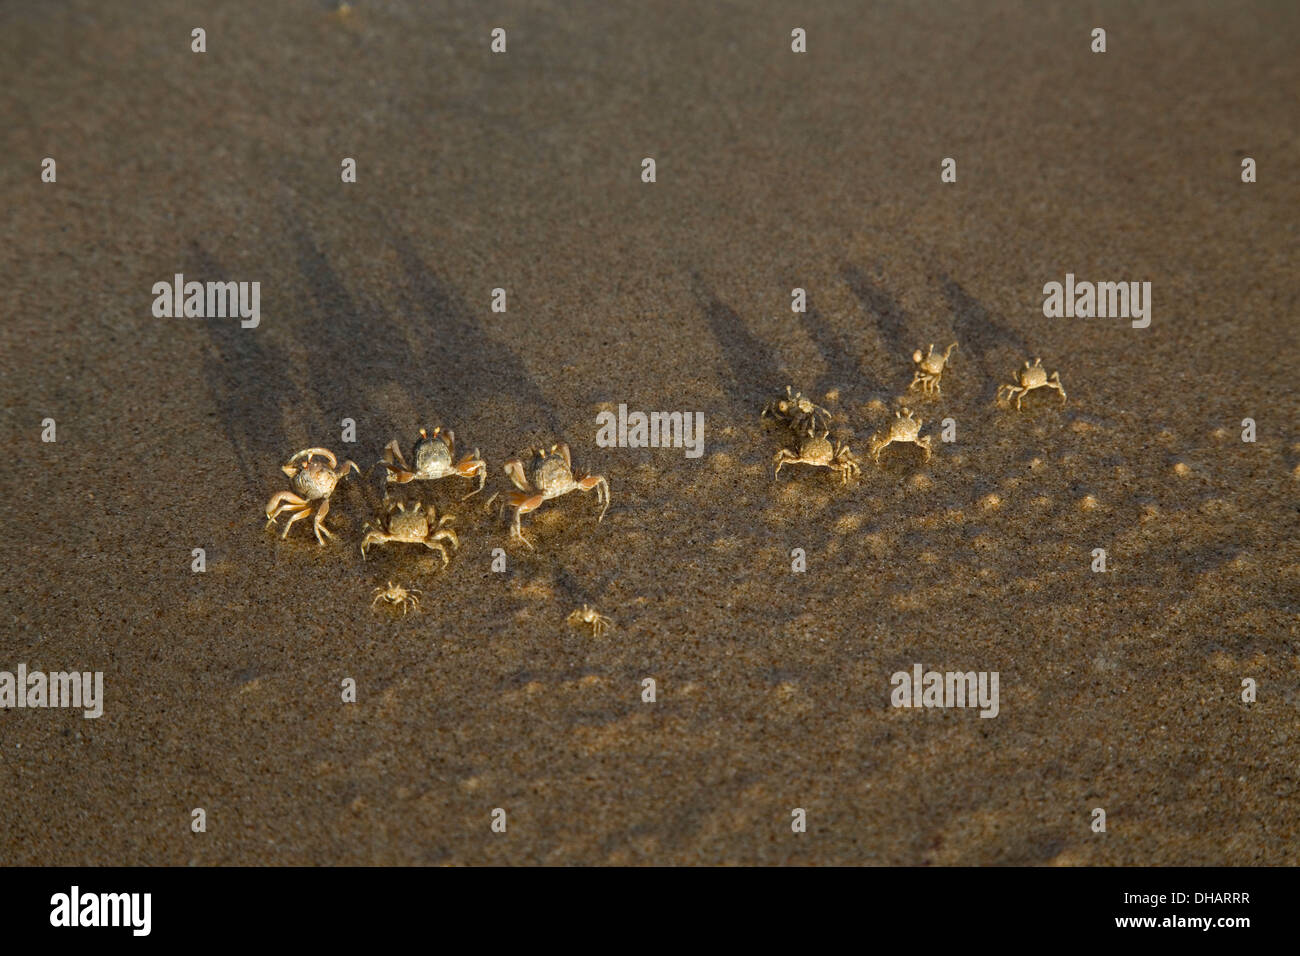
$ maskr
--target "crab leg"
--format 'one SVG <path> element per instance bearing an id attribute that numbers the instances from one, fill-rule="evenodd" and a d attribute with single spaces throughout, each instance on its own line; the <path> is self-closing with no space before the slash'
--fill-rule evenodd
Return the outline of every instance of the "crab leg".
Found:
<path id="1" fill-rule="evenodd" d="M 527 481 L 524 470 L 523 462 L 519 459 L 512 459 L 503 464 L 503 470 L 511 482 L 522 492 L 531 492 L 531 489 Z"/>
<path id="2" fill-rule="evenodd" d="M 478 486 L 461 499 L 461 501 L 483 490 L 486 481 L 487 473 L 486 463 L 479 456 L 479 450 L 475 449 L 473 454 L 465 457 L 453 467 L 458 475 L 471 479 L 477 475 L 479 479 Z"/>
<path id="3" fill-rule="evenodd" d="M 324 545 L 325 542 L 322 534 L 329 537 L 334 537 L 333 533 L 326 528 L 323 522 L 329 510 L 329 498 L 324 498 L 321 502 L 320 506 L 316 513 L 314 521 L 314 530 L 319 544 Z"/>
<path id="4" fill-rule="evenodd" d="M 510 492 L 508 499 L 509 505 L 514 508 L 514 512 L 512 524 L 512 536 L 518 538 L 531 550 L 533 546 L 522 533 L 521 522 L 522 515 L 536 509 L 545 501 L 544 497 L 539 494 L 529 495 L 522 492 Z"/>
<path id="5" fill-rule="evenodd" d="M 429 541 L 446 540 L 451 542 L 453 548 L 459 548 L 459 543 L 458 536 L 451 529 L 444 529 L 433 532 L 428 539 Z"/>
<path id="6" fill-rule="evenodd" d="M 602 475 L 590 475 L 581 479 L 576 483 L 583 492 L 596 488 L 598 503 L 604 501 L 604 506 L 599 517 L 598 522 L 602 520 L 610 504 L 610 495 L 608 482 Z"/>
<path id="7" fill-rule="evenodd" d="M 291 511 L 291 516 L 284 527 L 282 535 L 282 539 L 287 538 L 288 533 L 293 523 L 312 513 L 312 507 L 310 503 L 305 503 L 302 505 L 286 510 Z"/>
<path id="8" fill-rule="evenodd" d="M 281 491 L 272 496 L 265 509 L 269 524 L 274 524 L 277 516 L 284 511 L 308 503 L 293 492 Z"/>

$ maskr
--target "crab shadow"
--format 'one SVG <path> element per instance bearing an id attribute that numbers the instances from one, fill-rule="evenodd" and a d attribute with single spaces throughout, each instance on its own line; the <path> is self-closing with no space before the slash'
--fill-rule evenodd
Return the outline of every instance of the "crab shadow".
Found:
<path id="1" fill-rule="evenodd" d="M 434 409 L 450 423 L 468 422 L 472 414 L 488 405 L 503 406 L 507 420 L 527 423 L 541 417 L 546 431 L 559 437 L 560 423 L 554 409 L 540 385 L 506 343 L 492 333 L 455 289 L 426 263 L 407 236 L 393 233 L 389 238 L 409 286 L 407 294 L 417 326 L 410 329 L 417 353 L 409 359 L 411 368 L 436 372 L 413 376 L 407 386 L 416 407 Z"/>
<path id="2" fill-rule="evenodd" d="M 841 267 L 841 275 L 850 290 L 873 320 L 887 354 L 891 358 L 897 355 L 910 355 L 913 349 L 909 343 L 912 337 L 909 333 L 906 313 L 896 299 L 877 283 L 861 268 L 853 264 L 846 264 Z M 881 392 L 889 388 L 882 382 L 879 386 Z"/>
<path id="3" fill-rule="evenodd" d="M 1022 336 L 993 317 L 985 306 L 972 296 L 957 282 L 945 274 L 941 278 L 941 289 L 953 312 L 953 327 L 961 349 L 969 355 L 982 374 L 982 382 L 979 400 L 984 406 L 994 401 L 1001 381 L 1011 381 L 1009 377 L 1028 353 L 1029 348 Z"/>
<path id="4" fill-rule="evenodd" d="M 745 417 L 756 412 L 768 397 L 768 393 L 778 387 L 778 371 L 771 347 L 756 336 L 736 311 L 718 298 L 712 289 L 706 288 L 697 273 L 693 278 L 694 292 L 705 320 L 727 365 L 723 385 L 730 398 L 735 416 Z"/>
<path id="5" fill-rule="evenodd" d="M 821 397 L 834 389 L 841 391 L 841 402 L 858 402 L 884 392 L 885 384 L 874 379 L 860 357 L 864 354 L 864 349 L 854 347 L 844 335 L 816 307 L 809 292 L 806 311 L 798 314 L 801 326 L 822 357 L 825 370 L 812 385 L 812 391 Z M 806 283 L 796 282 L 796 286 L 806 288 Z M 796 388 L 804 387 L 796 383 Z"/>
<path id="6" fill-rule="evenodd" d="M 275 468 L 291 453 L 282 414 L 286 400 L 286 389 L 293 392 L 284 375 L 284 358 L 269 342 L 263 329 L 245 329 L 235 321 L 205 321 L 198 324 L 208 338 L 202 365 L 204 381 L 212 398 L 222 431 L 232 445 L 239 470 L 250 492 L 261 493 L 268 486 L 268 462 L 275 461 Z M 229 271 L 198 243 L 193 242 L 185 273 L 202 275 L 206 281 L 230 281 Z"/>

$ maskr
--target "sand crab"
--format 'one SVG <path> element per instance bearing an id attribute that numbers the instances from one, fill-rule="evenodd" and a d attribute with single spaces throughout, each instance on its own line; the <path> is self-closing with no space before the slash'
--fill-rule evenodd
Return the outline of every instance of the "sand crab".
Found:
<path id="1" fill-rule="evenodd" d="M 778 475 L 782 466 L 788 464 L 804 464 L 829 468 L 839 473 L 842 483 L 847 483 L 850 478 L 857 478 L 860 474 L 860 465 L 848 446 L 837 441 L 832 444 L 825 429 L 819 433 L 812 431 L 798 436 L 797 450 L 782 448 L 774 458 L 775 467 L 774 478 Z"/>
<path id="2" fill-rule="evenodd" d="M 283 530 L 282 537 L 286 537 L 293 523 L 315 510 L 314 529 L 319 544 L 325 544 L 324 536 L 335 536 L 323 524 L 329 509 L 329 500 L 338 482 L 351 470 L 360 473 L 355 463 L 347 459 L 340 468 L 337 459 L 328 449 L 314 447 L 297 452 L 281 469 L 290 479 L 291 491 L 281 491 L 272 496 L 266 506 L 267 527 L 275 525 L 280 514 L 287 513 L 291 515 Z"/>
<path id="3" fill-rule="evenodd" d="M 1023 368 L 1016 372 L 1016 384 L 1000 385 L 996 396 L 1001 399 L 1003 389 L 1007 390 L 1006 398 L 1009 402 L 1014 395 L 1016 407 L 1020 411 L 1022 398 L 1032 390 L 1043 387 L 1055 389 L 1060 393 L 1063 406 L 1066 401 L 1066 394 L 1059 380 L 1059 372 L 1053 372 L 1050 377 L 1042 367 L 1040 358 L 1035 358 L 1033 365 L 1026 361 Z"/>
<path id="4" fill-rule="evenodd" d="M 524 536 L 521 529 L 521 518 L 523 514 L 536 509 L 545 501 L 579 489 L 584 492 L 596 489 L 598 502 L 605 504 L 597 521 L 602 520 L 610 504 L 609 482 L 601 475 L 589 475 L 579 478 L 572 471 L 570 449 L 566 443 L 551 445 L 550 450 L 541 449 L 535 450 L 527 466 L 521 459 L 513 459 L 505 463 L 504 471 L 518 490 L 510 492 L 507 501 L 514 511 L 511 533 L 531 549 L 532 545 Z"/>
<path id="5" fill-rule="evenodd" d="M 423 427 L 419 431 L 420 437 L 414 444 L 412 450 L 413 468 L 408 467 L 397 440 L 391 441 L 385 448 L 382 462 L 388 470 L 386 480 L 390 483 L 405 483 L 415 480 L 436 480 L 453 474 L 470 479 L 478 477 L 478 486 L 463 497 L 467 498 L 483 489 L 487 475 L 487 464 L 480 458 L 478 449 L 456 462 L 454 432 L 436 426 L 430 435 Z"/>
<path id="6" fill-rule="evenodd" d="M 921 437 L 919 434 L 923 421 L 914 417 L 910 409 L 905 408 L 896 413 L 896 417 L 891 423 L 887 434 L 882 435 L 878 433 L 872 436 L 869 445 L 872 456 L 878 463 L 881 451 L 890 444 L 897 442 L 914 444 L 924 449 L 926 462 L 931 458 L 930 436 Z"/>
<path id="7" fill-rule="evenodd" d="M 600 636 L 613 625 L 611 619 L 599 613 L 585 603 L 581 608 L 574 611 L 567 617 L 567 621 L 571 626 L 580 627 L 585 624 L 591 626 L 593 636 Z"/>
<path id="8" fill-rule="evenodd" d="M 432 503 L 423 507 L 417 503 L 410 506 L 401 501 L 395 507 L 390 507 L 380 519 L 379 527 L 366 524 L 367 532 L 363 538 L 361 545 L 363 560 L 371 544 L 402 543 L 421 544 L 441 554 L 444 567 L 449 563 L 449 556 L 441 541 L 448 541 L 454 550 L 459 544 L 456 534 L 448 526 L 455 518 L 445 514 L 440 520 Z"/>
<path id="9" fill-rule="evenodd" d="M 919 349 L 914 352 L 912 357 L 914 362 L 918 366 L 908 390 L 914 390 L 919 383 L 924 393 L 941 393 L 940 379 L 952 352 L 958 345 L 954 341 L 942 355 L 935 355 L 933 342 L 929 345 L 928 352 L 924 355 Z"/>
<path id="10" fill-rule="evenodd" d="M 829 427 L 831 415 L 829 411 L 815 404 L 790 386 L 786 386 L 786 397 L 769 402 L 764 408 L 761 414 L 762 419 L 770 417 L 783 422 L 798 434 L 810 434 L 819 429 L 825 429 Z"/>
<path id="11" fill-rule="evenodd" d="M 374 598 L 370 606 L 374 608 L 382 601 L 389 605 L 402 606 L 403 617 L 411 609 L 419 609 L 419 599 L 415 596 L 423 592 L 415 588 L 409 589 L 390 581 L 383 587 L 377 587 L 373 589 Z"/>

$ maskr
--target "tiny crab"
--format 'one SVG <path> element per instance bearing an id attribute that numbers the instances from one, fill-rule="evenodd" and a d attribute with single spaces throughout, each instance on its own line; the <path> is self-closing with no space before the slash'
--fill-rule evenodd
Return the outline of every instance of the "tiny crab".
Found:
<path id="1" fill-rule="evenodd" d="M 324 545 L 324 536 L 335 536 L 324 526 L 324 520 L 329 511 L 329 500 L 337 484 L 351 469 L 359 474 L 359 470 L 353 461 L 347 460 L 339 468 L 337 458 L 325 448 L 310 448 L 297 452 L 281 469 L 290 479 L 291 491 L 281 491 L 272 496 L 266 506 L 267 527 L 275 525 L 280 514 L 289 512 L 290 516 L 281 536 L 286 537 L 293 523 L 315 510 L 314 529 L 319 544 Z"/>
<path id="2" fill-rule="evenodd" d="M 914 390 L 919 383 L 924 393 L 941 393 L 940 379 L 952 352 L 958 345 L 954 341 L 942 355 L 935 355 L 933 342 L 929 345 L 928 352 L 924 355 L 919 349 L 914 352 L 912 357 L 914 362 L 918 366 L 908 390 Z"/>
<path id="3" fill-rule="evenodd" d="M 404 617 L 410 609 L 419 609 L 419 599 L 415 596 L 423 592 L 415 588 L 408 589 L 390 581 L 383 587 L 377 587 L 373 589 L 374 598 L 370 607 L 375 608 L 381 600 L 387 604 L 401 606 Z"/>
<path id="4" fill-rule="evenodd" d="M 1000 385 L 996 396 L 1001 399 L 1003 389 L 1007 390 L 1006 398 L 1009 402 L 1014 395 L 1016 407 L 1020 411 L 1022 398 L 1032 390 L 1044 387 L 1055 389 L 1060 393 L 1063 406 L 1066 401 L 1066 393 L 1059 379 L 1059 372 L 1053 372 L 1049 377 L 1042 367 L 1040 358 L 1035 358 L 1033 365 L 1026 361 L 1023 368 L 1016 372 L 1016 384 Z"/>
<path id="5" fill-rule="evenodd" d="M 819 433 L 811 432 L 798 436 L 797 450 L 782 448 L 774 458 L 775 467 L 774 478 L 778 475 L 782 466 L 788 464 L 804 464 L 829 468 L 838 472 L 843 483 L 860 475 L 860 465 L 848 446 L 837 441 L 833 445 L 825 429 Z"/>
<path id="6" fill-rule="evenodd" d="M 432 503 L 425 506 L 400 502 L 394 508 L 390 507 L 381 518 L 378 526 L 366 525 L 367 532 L 363 538 L 361 546 L 363 558 L 371 544 L 402 543 L 421 544 L 441 554 L 444 567 L 449 563 L 449 556 L 441 541 L 448 541 L 454 550 L 459 544 L 456 534 L 448 526 L 455 518 L 445 514 L 440 520 Z"/>
<path id="7" fill-rule="evenodd" d="M 478 486 L 463 497 L 467 498 L 483 489 L 487 475 L 487 464 L 480 458 L 478 449 L 456 462 L 454 432 L 436 426 L 430 434 L 424 427 L 419 430 L 420 438 L 416 440 L 412 449 L 413 468 L 408 467 L 396 438 L 387 445 L 381 463 L 388 469 L 387 482 L 403 484 L 415 480 L 436 480 L 452 474 L 471 479 L 478 476 Z"/>
<path id="8" fill-rule="evenodd" d="M 879 463 L 880 452 L 888 445 L 895 442 L 912 443 L 922 448 L 925 453 L 925 461 L 929 460 L 931 456 L 930 436 L 921 437 L 919 434 L 923 421 L 914 417 L 910 409 L 905 408 L 896 413 L 887 434 L 882 435 L 878 433 L 872 436 L 869 445 L 872 456 Z"/>
<path id="9" fill-rule="evenodd" d="M 594 636 L 599 636 L 612 627 L 611 619 L 600 614 L 585 603 L 581 608 L 574 611 L 567 617 L 567 621 L 571 626 L 580 627 L 585 624 L 590 625 Z"/>
<path id="10" fill-rule="evenodd" d="M 607 479 L 599 475 L 575 476 L 572 470 L 570 450 L 566 443 L 551 445 L 549 450 L 539 449 L 534 452 L 527 466 L 521 459 L 513 459 L 505 463 L 504 471 L 518 490 L 510 492 L 507 502 L 514 511 L 511 534 L 532 549 L 532 545 L 523 535 L 521 527 L 522 515 L 538 508 L 544 501 L 561 496 L 575 490 L 588 491 L 596 489 L 598 499 L 604 506 L 597 521 L 602 520 L 610 504 L 610 491 Z"/>
<path id="11" fill-rule="evenodd" d="M 797 434 L 810 434 L 819 429 L 828 429 L 831 416 L 830 412 L 805 398 L 791 386 L 786 386 L 786 397 L 769 402 L 764 408 L 761 414 L 762 418 L 774 418 L 785 423 Z"/>

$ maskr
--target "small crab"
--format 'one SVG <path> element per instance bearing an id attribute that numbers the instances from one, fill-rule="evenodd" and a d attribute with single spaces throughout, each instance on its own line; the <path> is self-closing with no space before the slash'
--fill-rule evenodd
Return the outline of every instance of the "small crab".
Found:
<path id="1" fill-rule="evenodd" d="M 590 625 L 594 636 L 599 636 L 612 626 L 611 619 L 600 614 L 585 603 L 581 608 L 574 611 L 567 617 L 567 621 L 571 626 L 578 627 L 586 624 Z"/>
<path id="2" fill-rule="evenodd" d="M 286 512 L 291 515 L 282 533 L 285 538 L 293 523 L 315 510 L 314 529 L 319 544 L 325 544 L 324 536 L 335 536 L 323 524 L 329 509 L 329 500 L 337 484 L 351 469 L 359 473 L 357 466 L 347 459 L 340 469 L 336 456 L 326 449 L 317 447 L 298 451 L 281 469 L 290 479 L 291 491 L 281 491 L 272 496 L 266 506 L 267 527 L 275 525 L 279 515 Z"/>
<path id="3" fill-rule="evenodd" d="M 761 414 L 762 418 L 772 417 L 785 423 L 798 434 L 811 434 L 818 429 L 825 429 L 829 427 L 831 415 L 829 411 L 804 398 L 800 392 L 794 390 L 792 386 L 786 386 L 786 397 L 769 402 L 764 408 Z"/>
<path id="4" fill-rule="evenodd" d="M 399 442 L 395 439 L 385 447 L 382 463 L 388 470 L 386 480 L 390 483 L 407 483 L 413 480 L 436 480 L 453 474 L 470 479 L 478 477 L 478 487 L 463 497 L 467 498 L 483 489 L 487 474 L 487 464 L 480 458 L 478 448 L 458 462 L 454 461 L 455 447 L 454 432 L 436 426 L 430 435 L 423 427 L 419 431 L 420 437 L 414 444 L 412 450 L 413 468 L 409 468 L 402 454 Z"/>
<path id="5" fill-rule="evenodd" d="M 391 605 L 400 605 L 404 617 L 410 608 L 418 610 L 420 601 L 414 596 L 423 592 L 415 588 L 408 589 L 390 581 L 383 587 L 377 587 L 373 589 L 374 598 L 370 607 L 374 608 L 381 601 Z"/>
<path id="6" fill-rule="evenodd" d="M 842 484 L 860 475 L 860 467 L 857 459 L 847 445 L 829 440 L 827 431 L 823 429 L 820 433 L 813 431 L 798 436 L 797 450 L 782 448 L 774 458 L 775 467 L 774 478 L 778 475 L 782 466 L 788 464 L 803 464 L 826 467 L 839 472 Z"/>
<path id="7" fill-rule="evenodd" d="M 913 379 L 907 390 L 912 391 L 919 383 L 925 393 L 941 393 L 940 379 L 952 352 L 958 345 L 954 341 L 942 355 L 935 355 L 933 342 L 929 345 L 928 352 L 924 355 L 919 349 L 914 352 L 912 357 L 917 366 Z"/>
<path id="8" fill-rule="evenodd" d="M 459 543 L 456 534 L 446 526 L 453 522 L 453 517 L 447 514 L 438 520 L 433 504 L 422 506 L 416 503 L 409 507 L 400 501 L 395 508 L 390 507 L 381 518 L 379 526 L 366 525 L 367 532 L 362 541 L 361 548 L 364 560 L 368 547 L 374 544 L 385 544 L 390 542 L 420 544 L 441 554 L 444 567 L 450 562 L 446 548 L 439 542 L 446 540 L 455 550 Z"/>
<path id="9" fill-rule="evenodd" d="M 610 491 L 607 479 L 599 475 L 575 476 L 572 470 L 570 450 L 566 443 L 551 445 L 549 450 L 539 449 L 534 452 L 527 466 L 521 459 L 513 459 L 505 463 L 504 471 L 518 490 L 510 492 L 507 501 L 514 511 L 511 533 L 531 549 L 532 545 L 524 536 L 521 529 L 521 516 L 539 507 L 544 501 L 561 496 L 575 490 L 588 491 L 596 489 L 598 502 L 605 504 L 597 521 L 602 520 L 610 504 Z"/>
<path id="10" fill-rule="evenodd" d="M 879 432 L 872 436 L 869 445 L 872 456 L 878 463 L 881 450 L 890 444 L 895 442 L 912 443 L 922 448 L 925 452 L 925 461 L 929 460 L 931 456 L 930 436 L 919 437 L 919 434 L 923 421 L 914 417 L 910 409 L 905 408 L 896 413 L 895 419 L 891 422 L 888 433 L 882 436 Z"/>
<path id="11" fill-rule="evenodd" d="M 1016 384 L 1000 385 L 996 396 L 1001 399 L 1003 389 L 1007 390 L 1006 398 L 1009 402 L 1014 395 L 1017 409 L 1021 410 L 1021 401 L 1027 393 L 1037 388 L 1046 387 L 1057 390 L 1060 394 L 1063 406 L 1066 401 L 1066 393 L 1059 379 L 1059 372 L 1053 372 L 1050 377 L 1042 367 L 1040 358 L 1035 358 L 1033 365 L 1026 361 L 1023 368 L 1016 372 Z"/>

